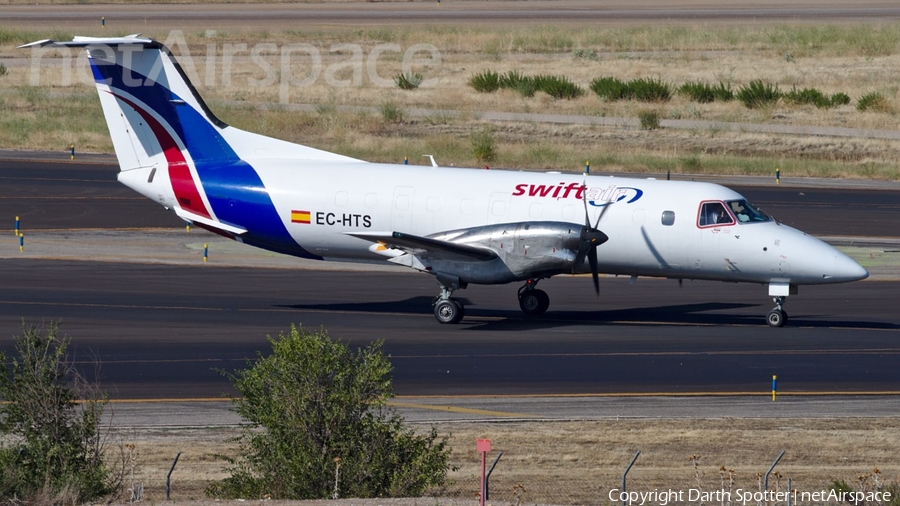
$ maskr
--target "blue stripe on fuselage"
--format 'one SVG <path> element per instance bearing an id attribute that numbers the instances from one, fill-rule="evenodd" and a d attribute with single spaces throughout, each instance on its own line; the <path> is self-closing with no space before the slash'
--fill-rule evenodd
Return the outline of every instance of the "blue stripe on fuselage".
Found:
<path id="1" fill-rule="evenodd" d="M 323 259 L 301 247 L 289 234 L 256 170 L 246 162 L 240 159 L 214 126 L 200 113 L 163 85 L 131 71 L 132 80 L 139 81 L 144 85 L 128 86 L 124 82 L 122 65 L 96 64 L 90 59 L 95 80 L 107 84 L 112 88 L 126 91 L 144 103 L 160 116 L 173 130 L 192 158 L 203 189 L 217 219 L 225 223 L 245 228 L 248 232 L 240 237 L 244 243 L 281 253 L 312 259 Z"/>

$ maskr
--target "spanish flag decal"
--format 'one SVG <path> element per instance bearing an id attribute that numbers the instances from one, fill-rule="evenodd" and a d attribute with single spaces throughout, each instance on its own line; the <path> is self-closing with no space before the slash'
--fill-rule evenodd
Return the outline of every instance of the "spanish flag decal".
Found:
<path id="1" fill-rule="evenodd" d="M 310 211 L 302 210 L 291 210 L 291 222 L 294 223 L 306 224 L 310 224 L 310 218 L 311 214 Z"/>

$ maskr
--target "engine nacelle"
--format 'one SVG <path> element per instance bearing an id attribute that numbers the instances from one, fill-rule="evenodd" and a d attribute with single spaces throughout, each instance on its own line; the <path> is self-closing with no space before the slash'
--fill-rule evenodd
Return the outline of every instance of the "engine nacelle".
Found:
<path id="1" fill-rule="evenodd" d="M 573 271 L 583 227 L 572 223 L 547 221 L 541 222 L 496 224 L 470 229 L 450 231 L 428 236 L 433 239 L 489 249 L 495 252 L 499 258 L 489 262 L 432 260 L 429 266 L 433 271 L 458 276 L 461 283 L 497 284 L 529 279 L 546 277 Z"/>

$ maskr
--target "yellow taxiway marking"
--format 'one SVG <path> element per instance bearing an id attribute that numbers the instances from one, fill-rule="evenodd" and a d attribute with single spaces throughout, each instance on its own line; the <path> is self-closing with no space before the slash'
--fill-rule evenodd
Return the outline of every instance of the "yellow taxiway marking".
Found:
<path id="1" fill-rule="evenodd" d="M 471 414 L 512 418 L 534 418 L 538 415 L 504 412 L 460 407 L 454 406 L 436 405 L 389 401 L 388 404 L 394 407 L 419 409 L 448 412 Z"/>
<path id="2" fill-rule="evenodd" d="M 389 405 L 400 408 L 409 408 L 513 418 L 537 418 L 538 415 L 476 409 L 445 405 L 438 405 L 404 402 L 403 399 L 444 399 L 448 401 L 475 399 L 509 399 L 596 398 L 622 398 L 669 397 L 748 397 L 771 396 L 771 391 L 761 391 L 747 392 L 736 391 L 732 392 L 626 392 L 551 394 L 521 394 L 499 395 L 482 394 L 464 395 L 425 395 L 395 396 L 401 401 L 390 401 Z M 218 397 L 210 398 L 205 397 L 195 398 L 153 398 L 113 399 L 108 402 L 117 404 L 164 403 L 183 403 L 188 402 L 205 403 L 230 402 L 241 398 Z M 900 391 L 829 391 L 825 392 L 805 391 L 780 392 L 777 396 L 808 397 L 862 396 L 899 396 Z"/>
<path id="3" fill-rule="evenodd" d="M 517 394 L 499 395 L 483 394 L 459 395 L 448 396 L 441 395 L 395 396 L 399 399 L 407 398 L 420 399 L 486 399 L 490 398 L 497 399 L 568 398 L 651 397 L 730 397 L 753 396 L 771 396 L 771 391 L 732 391 L 730 392 L 625 392 L 591 393 L 541 394 Z M 813 397 L 826 396 L 856 396 L 860 395 L 877 396 L 900 396 L 900 391 L 827 391 L 823 392 L 811 391 L 791 391 L 787 392 L 779 391 L 777 396 L 809 396 Z"/>
<path id="4" fill-rule="evenodd" d="M 225 402 L 231 402 L 232 398 L 222 397 L 217 398 L 169 398 L 147 399 L 119 399 L 109 400 L 109 403 L 116 404 L 128 404 L 151 403 L 180 403 L 189 402 L 202 403 Z"/>

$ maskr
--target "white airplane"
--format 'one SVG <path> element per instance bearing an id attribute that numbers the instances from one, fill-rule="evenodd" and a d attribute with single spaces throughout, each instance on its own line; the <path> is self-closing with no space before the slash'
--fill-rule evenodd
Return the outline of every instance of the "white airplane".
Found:
<path id="1" fill-rule="evenodd" d="M 165 45 L 139 35 L 116 38 L 75 37 L 72 42 L 39 41 L 20 47 L 59 46 L 86 48 L 120 167 L 118 180 L 197 226 L 255 247 L 311 259 L 393 263 L 433 275 L 441 289 L 433 304 L 436 320 L 447 325 L 460 322 L 465 307 L 451 295 L 469 284 L 524 283 L 518 291 L 519 306 L 526 314 L 537 315 L 547 310 L 550 297 L 536 286 L 540 280 L 565 273 L 592 273 L 595 292 L 599 293 L 598 273 L 766 284 L 776 306 L 765 317 L 769 326 L 780 327 L 789 319 L 783 308 L 786 297 L 797 293 L 797 286 L 847 282 L 867 278 L 868 271 L 826 243 L 772 219 L 734 191 L 716 184 L 573 174 L 432 167 L 372 163 L 243 131 L 225 124 L 212 114 Z"/>

